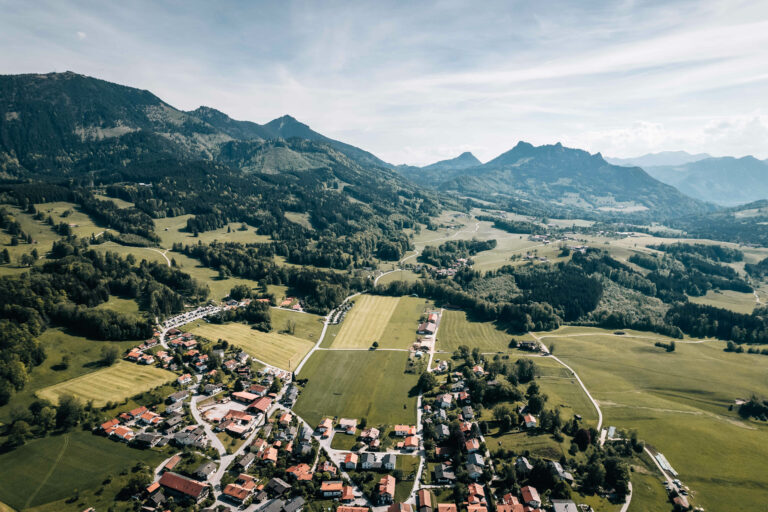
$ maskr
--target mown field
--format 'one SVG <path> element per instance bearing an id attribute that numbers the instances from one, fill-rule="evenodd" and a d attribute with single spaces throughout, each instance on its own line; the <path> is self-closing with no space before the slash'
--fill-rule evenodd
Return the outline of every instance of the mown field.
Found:
<path id="1" fill-rule="evenodd" d="M 389 425 L 401 423 L 414 423 L 416 419 L 416 396 L 409 394 L 419 378 L 415 374 L 404 374 L 408 353 L 396 351 L 373 351 L 319 350 L 312 355 L 303 368 L 299 378 L 309 379 L 295 406 L 296 412 L 312 425 L 316 425 L 324 416 L 336 416 L 361 419 L 366 417 L 369 425 Z"/>
<path id="2" fill-rule="evenodd" d="M 748 398 L 753 394 L 768 397 L 768 357 L 757 355 L 725 353 L 723 342 L 688 343 L 678 342 L 676 352 L 668 353 L 652 344 L 654 340 L 613 335 L 595 328 L 589 336 L 584 327 L 575 336 L 561 333 L 559 337 L 547 338 L 546 343 L 556 343 L 556 355 L 576 370 L 594 397 L 600 402 L 604 417 L 604 425 L 637 430 L 641 438 L 664 454 L 683 480 L 695 492 L 694 502 L 708 510 L 729 510 L 732 505 L 729 496 L 738 495 L 742 509 L 755 508 L 764 504 L 768 475 L 764 470 L 768 451 L 768 427 L 764 423 L 743 420 L 728 407 L 738 398 Z"/>
<path id="3" fill-rule="evenodd" d="M 29 404 L 35 399 L 35 392 L 45 387 L 54 385 L 97 371 L 102 368 L 99 363 L 102 348 L 106 346 L 113 346 L 118 348 L 121 353 L 127 349 L 138 344 L 138 341 L 116 342 L 97 341 L 78 336 L 74 336 L 59 328 L 47 330 L 38 338 L 47 355 L 45 362 L 31 370 L 29 382 L 22 391 L 13 394 L 9 403 L 0 409 L 0 422 L 7 421 L 11 410 L 18 407 L 26 409 Z M 69 361 L 67 365 L 62 364 L 65 360 Z"/>
<path id="4" fill-rule="evenodd" d="M 110 476 L 114 484 L 125 485 L 126 478 L 118 476 L 121 471 L 128 470 L 140 461 L 153 468 L 166 457 L 162 452 L 151 450 L 136 450 L 84 431 L 74 431 L 69 433 L 29 441 L 24 445 L 12 451 L 0 454 L 0 500 L 17 510 L 25 510 L 47 504 L 40 510 L 61 511 L 82 511 L 88 506 L 95 506 L 99 510 L 107 510 L 113 503 L 113 499 L 119 487 L 115 485 L 104 485 L 110 489 L 98 496 L 94 492 Z M 78 489 L 82 499 L 71 500 Z"/>
<path id="5" fill-rule="evenodd" d="M 322 346 L 336 349 L 353 348 L 369 348 L 375 340 L 381 348 L 390 348 L 407 349 L 415 341 L 419 320 L 433 305 L 430 301 L 414 297 L 391 297 L 363 295 L 355 298 L 355 304 L 339 327 L 328 332 Z"/>
<path id="6" fill-rule="evenodd" d="M 56 403 L 59 397 L 66 394 L 71 394 L 86 402 L 93 400 L 95 406 L 100 407 L 111 401 L 120 401 L 175 379 L 176 375 L 160 368 L 129 363 L 121 360 L 108 367 L 50 386 L 40 389 L 36 392 L 37 396 Z"/>
<path id="7" fill-rule="evenodd" d="M 242 223 L 233 223 L 218 229 L 199 233 L 196 238 L 193 233 L 185 231 L 188 219 L 194 215 L 189 214 L 176 217 L 168 217 L 154 220 L 156 233 L 160 236 L 162 247 L 169 248 L 175 243 L 180 243 L 188 245 L 195 244 L 200 240 L 203 244 L 208 244 L 214 241 L 225 242 L 256 243 L 269 241 L 269 237 L 255 233 L 255 227 L 247 225 L 245 230 L 241 230 Z"/>
<path id="8" fill-rule="evenodd" d="M 267 333 L 256 330 L 245 324 L 239 323 L 230 323 L 221 325 L 198 322 L 186 329 L 197 335 L 213 340 L 223 339 L 241 348 L 253 357 L 260 360 L 283 369 L 290 370 L 295 368 L 314 344 L 313 341 L 277 332 L 277 330 Z M 311 316 L 295 313 L 296 316 Z"/>
<path id="9" fill-rule="evenodd" d="M 446 310 L 442 316 L 437 335 L 437 351 L 452 352 L 462 345 L 467 345 L 470 349 L 477 348 L 484 352 L 508 351 L 510 342 L 514 338 L 520 340 L 531 340 L 530 336 L 526 334 L 518 335 L 512 335 L 501 329 L 491 322 L 478 322 L 470 321 L 464 311 Z"/>

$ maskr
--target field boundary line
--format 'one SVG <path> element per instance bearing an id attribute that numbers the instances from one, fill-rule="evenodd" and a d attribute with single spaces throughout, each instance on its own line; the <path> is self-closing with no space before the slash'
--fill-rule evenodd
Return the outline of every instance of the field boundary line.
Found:
<path id="1" fill-rule="evenodd" d="M 45 485 L 52 475 L 58 464 L 63 457 L 69 445 L 70 441 L 69 435 L 64 438 L 64 443 L 56 459 L 50 468 L 46 475 L 42 480 L 39 485 L 35 490 L 28 498 L 24 505 L 23 509 L 29 508 L 30 504 L 37 495 L 44 485 Z"/>

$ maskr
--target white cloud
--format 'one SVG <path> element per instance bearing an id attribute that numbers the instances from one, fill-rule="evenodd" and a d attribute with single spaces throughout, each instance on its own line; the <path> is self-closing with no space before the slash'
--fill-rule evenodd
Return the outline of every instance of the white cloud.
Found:
<path id="1" fill-rule="evenodd" d="M 83 40 L 87 38 L 87 34 L 85 32 L 79 31 L 77 32 L 76 33 L 77 37 L 79 40 Z"/>

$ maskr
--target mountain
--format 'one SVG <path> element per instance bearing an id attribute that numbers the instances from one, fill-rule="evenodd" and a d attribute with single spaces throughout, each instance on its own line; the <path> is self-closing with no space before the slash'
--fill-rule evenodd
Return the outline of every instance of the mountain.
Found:
<path id="1" fill-rule="evenodd" d="M 107 158 L 111 163 L 171 157 L 186 159 L 215 159 L 223 144 L 233 141 L 264 141 L 296 137 L 317 142 L 331 147 L 360 164 L 390 168 L 387 164 L 366 151 L 319 134 L 290 116 L 284 116 L 263 125 L 247 121 L 237 121 L 212 108 L 202 107 L 190 112 L 178 110 L 149 92 L 69 72 L 59 73 L 0 76 L 0 172 L 7 176 L 22 176 L 26 173 L 68 174 L 99 169 Z"/>
<path id="2" fill-rule="evenodd" d="M 428 171 L 435 170 L 458 170 L 478 166 L 483 164 L 470 152 L 465 152 L 460 155 L 452 159 L 443 160 L 423 167 L 421 168 Z"/>
<path id="3" fill-rule="evenodd" d="M 705 153 L 695 154 L 691 154 L 684 151 L 665 151 L 667 152 L 650 153 L 642 156 L 629 158 L 612 158 L 606 157 L 605 160 L 610 163 L 615 165 L 646 168 L 648 166 L 663 166 L 682 165 L 712 157 Z"/>
<path id="4" fill-rule="evenodd" d="M 511 201 L 534 204 L 543 205 L 561 212 L 588 212 L 600 215 L 629 214 L 635 217 L 678 215 L 709 211 L 711 207 L 685 196 L 675 189 L 654 179 L 639 167 L 623 167 L 610 164 L 599 154 L 592 155 L 585 151 L 563 147 L 560 143 L 536 147 L 526 142 L 520 142 L 512 149 L 482 165 L 460 169 L 422 169 L 419 174 L 407 173 L 411 178 L 423 185 L 485 201 L 507 204 Z"/>
<path id="5" fill-rule="evenodd" d="M 650 166 L 645 169 L 649 174 L 661 181 L 676 187 L 682 192 L 694 198 L 726 206 L 733 206 L 768 198 L 768 164 L 751 156 L 740 158 L 729 157 L 709 158 L 681 165 L 669 166 Z"/>

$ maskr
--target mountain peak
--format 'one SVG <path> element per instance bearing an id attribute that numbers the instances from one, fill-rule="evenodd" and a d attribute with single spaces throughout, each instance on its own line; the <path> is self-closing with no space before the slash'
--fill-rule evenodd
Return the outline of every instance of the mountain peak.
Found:
<path id="1" fill-rule="evenodd" d="M 452 159 L 443 160 L 423 167 L 422 169 L 429 170 L 455 170 L 478 166 L 482 164 L 471 152 L 467 151 L 462 153 L 458 156 Z"/>

